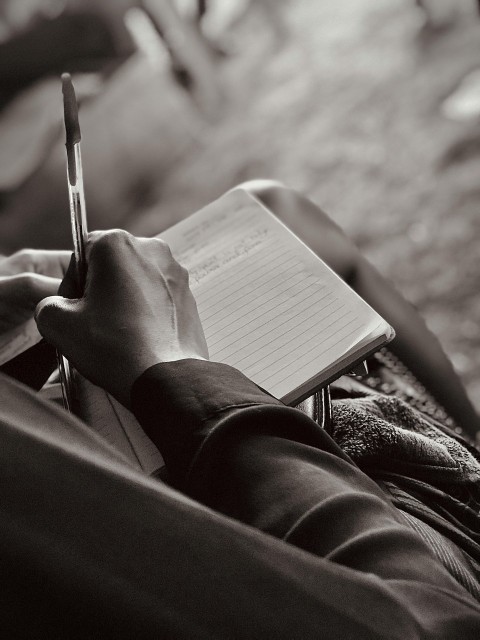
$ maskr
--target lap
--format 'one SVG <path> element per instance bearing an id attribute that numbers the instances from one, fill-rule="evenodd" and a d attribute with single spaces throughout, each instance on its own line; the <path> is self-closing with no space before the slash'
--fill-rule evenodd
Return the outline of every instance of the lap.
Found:
<path id="1" fill-rule="evenodd" d="M 122 457 L 61 408 L 44 401 L 24 387 L 2 376 L 0 380 L 0 472 L 2 479 L 0 562 L 5 588 L 0 599 L 3 628 L 15 628 L 15 637 L 214 637 L 314 637 L 323 624 L 344 630 L 347 637 L 356 621 L 341 604 L 340 592 L 347 595 L 346 600 L 377 597 L 365 585 L 348 579 L 344 569 L 215 512 L 129 467 Z"/>

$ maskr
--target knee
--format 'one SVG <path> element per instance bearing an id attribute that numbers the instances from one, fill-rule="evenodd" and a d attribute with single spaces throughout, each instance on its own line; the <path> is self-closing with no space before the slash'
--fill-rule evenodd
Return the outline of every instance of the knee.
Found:
<path id="1" fill-rule="evenodd" d="M 262 201 L 269 201 L 280 193 L 284 193 L 293 190 L 280 181 L 269 179 L 253 179 L 241 183 L 234 188 L 234 190 L 240 189 L 249 193 Z"/>
<path id="2" fill-rule="evenodd" d="M 265 179 L 249 180 L 234 188 L 240 189 L 253 196 L 276 215 L 339 275 L 348 282 L 354 281 L 360 258 L 359 251 L 351 239 L 347 237 L 334 221 L 312 201 L 301 193 L 277 180 Z"/>
<path id="3" fill-rule="evenodd" d="M 271 179 L 254 179 L 242 183 L 236 186 L 233 190 L 242 190 L 255 198 L 279 217 L 289 224 L 290 222 L 288 212 L 301 209 L 300 199 L 303 197 L 292 188 L 279 181 Z"/>

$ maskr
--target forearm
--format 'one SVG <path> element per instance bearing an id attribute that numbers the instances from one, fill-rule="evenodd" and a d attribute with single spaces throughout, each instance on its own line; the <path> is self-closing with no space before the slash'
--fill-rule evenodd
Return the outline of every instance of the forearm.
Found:
<path id="1" fill-rule="evenodd" d="M 167 461 L 178 485 L 189 495 L 222 513 L 301 548 L 310 554 L 312 566 L 322 580 L 334 584 L 337 593 L 355 591 L 358 598 L 381 602 L 386 611 L 402 610 L 407 619 L 432 637 L 455 637 L 461 626 L 468 636 L 468 629 L 480 623 L 480 610 L 436 560 L 421 540 L 404 523 L 401 515 L 390 503 L 378 486 L 353 465 L 327 434 L 301 413 L 283 406 L 255 388 L 248 388 L 243 407 L 223 386 L 229 375 L 227 370 L 218 371 L 213 363 L 203 363 L 202 368 L 220 376 L 217 392 L 223 387 L 224 393 L 219 396 L 197 395 L 196 380 L 192 379 L 186 404 L 198 411 L 197 428 L 191 426 L 196 420 L 187 420 L 187 414 L 179 415 L 173 431 L 169 432 L 175 412 L 174 406 L 168 416 L 164 413 L 167 397 L 181 388 L 181 379 L 174 370 L 172 379 L 154 394 L 155 376 L 151 377 L 143 401 L 162 396 L 159 415 L 137 411 L 150 436 L 166 454 Z M 204 411 L 197 403 L 210 405 Z M 137 401 L 143 396 L 137 387 Z M 241 387 L 244 383 L 244 377 L 237 379 Z"/>
<path id="2" fill-rule="evenodd" d="M 341 598 L 356 592 L 356 600 L 374 603 L 374 610 L 369 614 L 365 603 L 363 611 L 373 620 L 385 614 L 390 615 L 398 605 L 403 610 L 406 622 L 418 625 L 425 637 L 463 638 L 480 633 L 480 608 L 469 601 L 468 595 L 444 569 L 417 535 L 405 526 L 401 516 L 387 501 L 372 481 L 348 463 L 326 451 L 318 450 L 287 440 L 270 436 L 254 435 L 241 439 L 224 455 L 215 478 L 210 478 L 210 485 L 219 488 L 210 495 L 210 505 L 223 513 L 282 539 L 323 560 L 317 569 L 323 578 L 327 573 L 331 589 Z"/>
<path id="3" fill-rule="evenodd" d="M 404 600 L 386 580 L 338 565 L 207 509 L 124 465 L 106 444 L 53 404 L 40 402 L 38 396 L 4 378 L 0 386 L 2 497 L 2 574 L 5 584 L 2 613 L 3 629 L 13 628 L 12 637 L 84 637 L 269 638 L 375 639 L 458 638 L 465 640 L 479 638 L 478 617 L 474 608 L 454 597 L 425 603 L 420 624 L 409 611 Z"/>

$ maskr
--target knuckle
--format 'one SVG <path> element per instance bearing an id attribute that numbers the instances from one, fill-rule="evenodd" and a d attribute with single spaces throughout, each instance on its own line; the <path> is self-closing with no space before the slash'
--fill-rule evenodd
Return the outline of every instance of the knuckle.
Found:
<path id="1" fill-rule="evenodd" d="M 35 281 L 33 277 L 28 273 L 21 273 L 14 277 L 14 282 L 16 290 L 19 296 L 23 297 L 27 299 L 35 292 Z"/>
<path id="2" fill-rule="evenodd" d="M 184 282 L 188 283 L 189 281 L 189 272 L 187 268 L 182 265 L 178 263 L 178 266 L 179 276 Z"/>
<path id="3" fill-rule="evenodd" d="M 155 242 L 155 247 L 156 251 L 158 251 L 160 255 L 165 256 L 171 258 L 173 257 L 172 254 L 170 247 L 163 239 L 159 238 L 151 238 L 153 239 L 151 240 Z"/>
<path id="4" fill-rule="evenodd" d="M 34 264 L 34 251 L 30 249 L 21 249 L 8 258 L 7 259 L 9 262 L 12 269 L 17 272 L 24 271 L 31 271 Z"/>
<path id="5" fill-rule="evenodd" d="M 38 324 L 43 327 L 47 325 L 48 327 L 48 319 L 51 315 L 54 305 L 51 298 L 45 298 L 38 303 L 35 310 L 35 319 Z"/>
<path id="6" fill-rule="evenodd" d="M 20 250 L 15 254 L 21 262 L 32 262 L 34 259 L 37 253 L 37 251 L 32 249 L 24 248 Z"/>
<path id="7" fill-rule="evenodd" d="M 116 258 L 124 246 L 132 243 L 133 236 L 124 230 L 118 229 L 92 232 L 89 236 L 88 242 L 89 256 L 91 260 Z"/>
<path id="8" fill-rule="evenodd" d="M 152 245 L 154 259 L 164 268 L 170 269 L 175 268 L 178 263 L 172 253 L 170 246 L 163 240 L 159 238 L 153 238 L 148 242 L 155 242 Z"/>

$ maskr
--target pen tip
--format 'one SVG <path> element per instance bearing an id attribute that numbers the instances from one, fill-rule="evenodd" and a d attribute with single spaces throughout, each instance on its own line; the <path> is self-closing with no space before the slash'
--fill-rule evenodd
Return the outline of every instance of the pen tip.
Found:
<path id="1" fill-rule="evenodd" d="M 81 136 L 78 118 L 78 109 L 76 97 L 71 77 L 69 73 L 64 73 L 61 75 L 63 99 L 64 113 L 64 117 L 66 133 L 66 141 L 67 147 L 79 142 L 80 142 Z"/>

